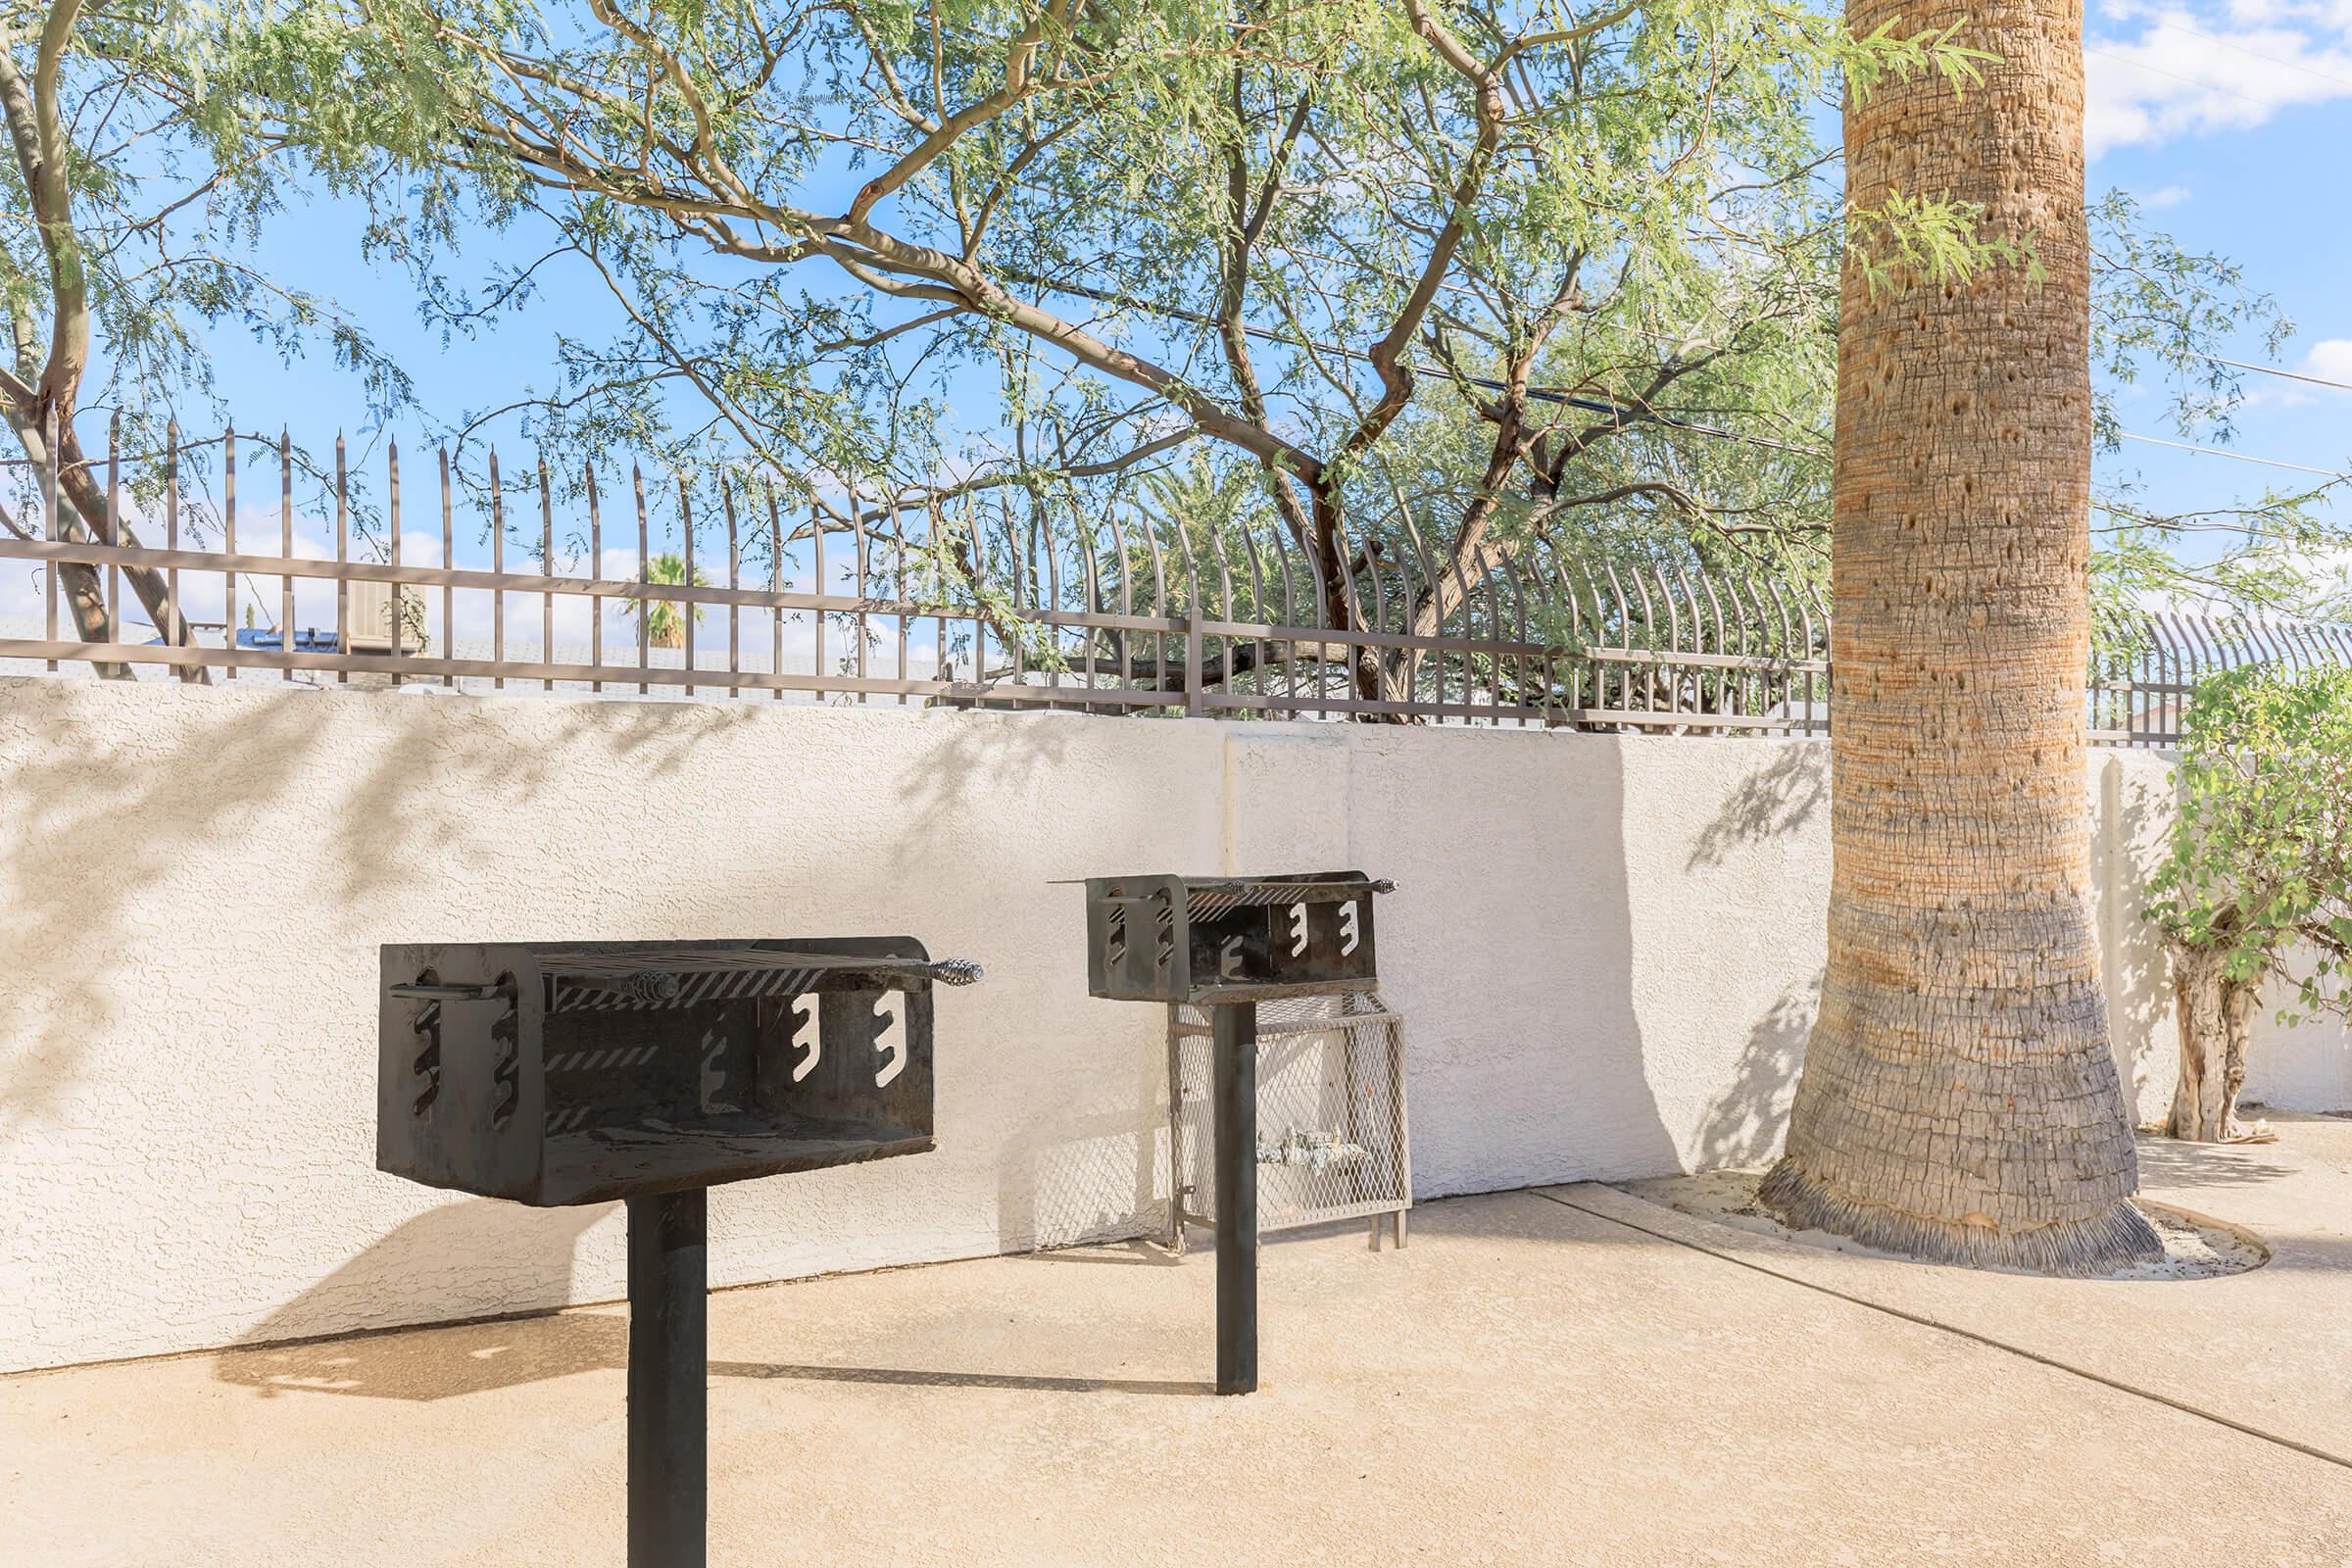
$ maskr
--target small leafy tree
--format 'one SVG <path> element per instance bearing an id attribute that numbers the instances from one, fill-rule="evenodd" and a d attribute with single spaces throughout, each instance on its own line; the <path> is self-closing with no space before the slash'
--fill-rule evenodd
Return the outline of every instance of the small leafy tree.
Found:
<path id="1" fill-rule="evenodd" d="M 626 601 L 624 612 L 642 618 L 648 643 L 652 646 L 674 649 L 684 648 L 686 623 L 679 604 L 665 599 L 633 598 Z M 682 558 L 673 552 L 654 556 L 647 564 L 644 581 L 664 585 L 688 585 L 688 574 Z M 692 576 L 692 586 L 709 586 L 710 579 L 697 567 Z M 691 611 L 697 623 L 704 617 L 701 608 Z"/>
<path id="2" fill-rule="evenodd" d="M 2284 1022 L 2318 1011 L 2347 1012 L 2340 980 L 2352 964 L 2352 670 L 2334 668 L 2298 674 L 2261 665 L 2226 671 L 2200 682 L 2186 714 L 2183 760 L 2178 771 L 2179 815 L 2170 858 L 2152 884 L 2158 899 L 2148 912 L 2163 928 L 2173 959 L 2181 1054 L 2180 1076 L 2168 1128 L 2172 1137 L 2228 1142 L 2261 1135 L 2235 1118 L 2249 1029 L 2263 985 L 2279 975 L 2295 987 Z"/>

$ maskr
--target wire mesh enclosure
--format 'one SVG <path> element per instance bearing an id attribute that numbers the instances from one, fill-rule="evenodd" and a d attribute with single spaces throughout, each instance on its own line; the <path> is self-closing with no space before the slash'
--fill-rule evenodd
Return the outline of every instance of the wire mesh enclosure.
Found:
<path id="1" fill-rule="evenodd" d="M 1372 990 L 1275 999 L 1257 1004 L 1257 1108 L 1258 1230 L 1263 1233 L 1370 1216 L 1376 1247 L 1381 1219 L 1395 1214 L 1399 1241 L 1411 1192 L 1401 1020 Z M 1186 1224 L 1213 1225 L 1215 1218 L 1211 1168 L 1212 1024 L 1207 1010 L 1190 1003 L 1169 1007 L 1171 1246 L 1183 1249 Z"/>

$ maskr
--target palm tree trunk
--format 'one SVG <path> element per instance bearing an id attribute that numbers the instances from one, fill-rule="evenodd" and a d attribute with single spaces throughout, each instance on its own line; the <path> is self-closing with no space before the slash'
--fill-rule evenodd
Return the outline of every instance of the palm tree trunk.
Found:
<path id="1" fill-rule="evenodd" d="M 1824 999 L 1794 1105 L 1785 1157 L 1765 1182 L 1763 1200 L 1793 1227 L 1825 1229 L 1897 1251 L 1979 1265 L 2094 1273 L 2161 1251 L 2154 1232 L 2128 1200 L 2137 1187 L 2132 1133 L 2113 1054 L 2088 906 L 2089 828 L 2084 766 L 2090 405 L 2081 0 L 1977 0 L 1961 39 L 1998 57 L 1964 97 L 1931 76 L 1847 101 L 1848 201 L 1870 211 L 1896 193 L 1982 203 L 1989 234 L 2032 245 L 2048 278 L 2002 266 L 1964 285 L 1912 277 L 1874 294 L 1850 254 L 1842 286 L 1834 487 L 1833 885 Z M 1848 0 L 1848 25 L 1862 35 L 1896 18 L 1905 34 L 1950 20 L 1901 0 Z"/>

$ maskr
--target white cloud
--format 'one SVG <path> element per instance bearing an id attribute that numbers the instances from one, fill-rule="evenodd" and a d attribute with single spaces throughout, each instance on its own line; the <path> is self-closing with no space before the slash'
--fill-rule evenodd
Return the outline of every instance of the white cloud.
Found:
<path id="1" fill-rule="evenodd" d="M 2339 385 L 2318 387 L 2304 380 L 2248 374 L 2242 407 L 2287 409 L 2306 407 L 2321 399 L 2340 398 L 2351 394 L 2341 389 L 2352 386 L 2352 339 L 2327 339 L 2314 344 L 2298 362 L 2284 368 L 2297 373 Z"/>
<path id="2" fill-rule="evenodd" d="M 2192 193 L 2188 187 L 2175 182 L 2145 194 L 2139 198 L 2142 207 L 2153 210 L 2167 209 L 2180 205 L 2191 199 Z"/>
<path id="3" fill-rule="evenodd" d="M 2260 126 L 2283 109 L 2352 97 L 2352 0 L 2232 0 L 2218 14 L 2118 2 L 2102 7 L 2103 27 L 2086 37 L 2087 137 L 2091 157 L 2119 146 L 2156 144 L 2182 136 Z"/>
<path id="4" fill-rule="evenodd" d="M 2313 345 L 2299 368 L 2303 373 L 2328 380 L 2352 385 L 2352 339 L 2326 339 Z"/>

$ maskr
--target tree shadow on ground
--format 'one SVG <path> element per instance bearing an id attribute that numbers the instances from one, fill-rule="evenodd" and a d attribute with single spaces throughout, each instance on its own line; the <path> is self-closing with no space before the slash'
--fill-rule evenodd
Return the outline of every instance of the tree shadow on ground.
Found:
<path id="1" fill-rule="evenodd" d="M 2169 1138 L 2144 1136 L 2135 1143 L 2142 1189 L 2187 1190 L 2239 1188 L 2298 1175 L 2296 1167 L 2265 1154 L 2268 1145 L 2227 1145 L 2194 1143 Z"/>

